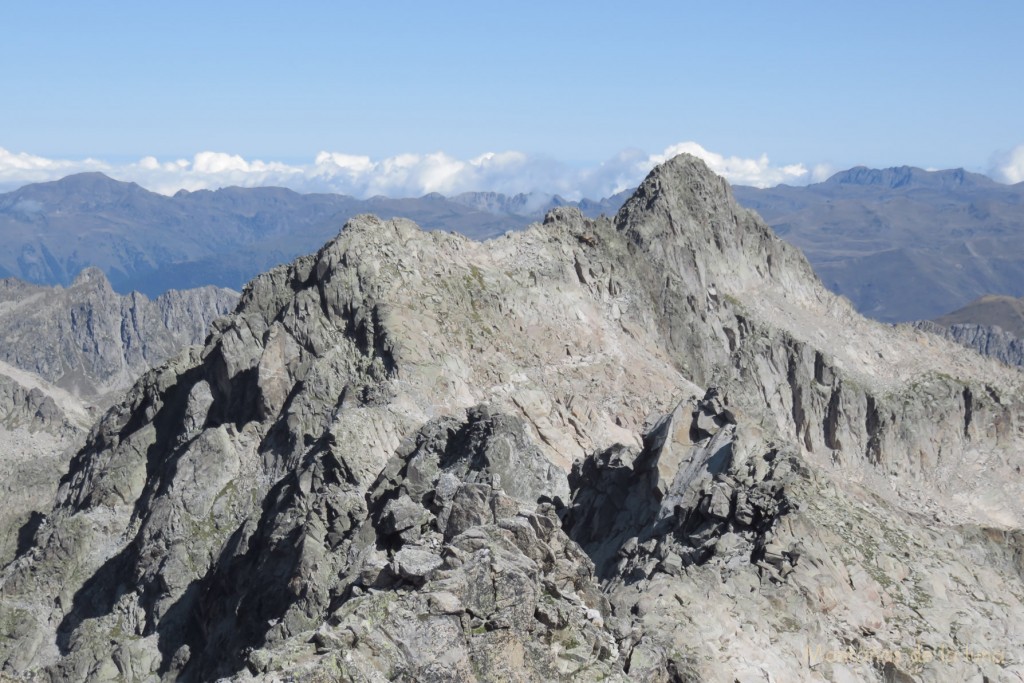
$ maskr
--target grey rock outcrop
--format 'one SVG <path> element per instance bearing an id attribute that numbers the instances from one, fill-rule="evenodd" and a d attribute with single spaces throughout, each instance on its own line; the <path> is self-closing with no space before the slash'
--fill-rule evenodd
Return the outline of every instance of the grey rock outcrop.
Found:
<path id="1" fill-rule="evenodd" d="M 152 300 L 138 293 L 122 296 L 114 292 L 103 273 L 95 268 L 84 269 L 68 288 L 35 286 L 14 279 L 0 280 L 0 360 L 34 374 L 89 401 L 95 401 L 105 394 L 126 389 L 146 370 L 165 361 L 185 346 L 202 343 L 212 320 L 231 311 L 237 301 L 237 293 L 213 287 L 168 292 Z"/>
<path id="2" fill-rule="evenodd" d="M 83 406 L 78 416 L 69 415 L 67 407 L 63 407 L 52 391 L 48 391 L 44 382 L 31 382 L 27 385 L 20 382 L 16 378 L 26 379 L 23 373 L 18 373 L 8 366 L 0 366 L 0 427 L 9 431 L 21 429 L 31 432 L 47 432 L 61 437 L 80 431 L 82 419 L 87 415 Z M 6 368 L 9 372 L 3 373 Z"/>
<path id="3" fill-rule="evenodd" d="M 595 582 L 591 560 L 563 533 L 557 513 L 569 491 L 565 473 L 553 467 L 532 442 L 527 424 L 520 418 L 472 408 L 465 421 L 446 417 L 429 423 L 391 459 L 368 494 L 369 516 L 355 537 L 364 540 L 337 590 L 342 605 L 316 633 L 332 646 L 324 648 L 342 678 L 359 680 L 381 675 L 392 680 L 476 679 L 497 680 L 616 677 L 618 651 L 613 636 L 601 627 L 609 605 Z M 383 670 L 378 652 L 393 652 Z"/>
<path id="4" fill-rule="evenodd" d="M 96 425 L 62 479 L 54 507 L 0 574 L 0 664 L 6 674 L 54 680 L 644 680 L 1011 680 L 1022 673 L 1024 488 L 1019 476 L 1024 388 L 1020 375 L 923 332 L 872 323 L 825 290 L 802 255 L 734 201 L 725 182 L 685 155 L 654 170 L 615 218 L 591 220 L 564 206 L 525 232 L 479 244 L 452 234 L 426 233 L 407 221 L 358 217 L 317 253 L 262 275 L 247 287 L 234 313 L 215 322 L 203 349 L 191 348 L 142 378 Z"/>
<path id="5" fill-rule="evenodd" d="M 976 324 L 954 324 L 945 326 L 929 321 L 921 321 L 913 324 L 917 328 L 943 337 L 986 356 L 990 356 L 1010 366 L 1024 366 L 1024 340 L 996 326 L 987 326 Z"/>
<path id="6" fill-rule="evenodd" d="M 55 475 L 63 469 L 73 451 L 82 445 L 91 418 L 88 410 L 76 398 L 36 377 L 0 362 L 0 496 L 4 502 L 0 509 L 0 565 L 6 565 L 26 543 L 49 510 L 56 489 L 57 479 Z"/>
<path id="7" fill-rule="evenodd" d="M 0 280 L 0 475 L 4 504 L 0 514 L 0 564 L 6 564 L 39 524 L 43 522 L 56 493 L 59 474 L 65 470 L 72 454 L 83 445 L 90 424 L 113 399 L 110 395 L 130 386 L 141 373 L 188 345 L 203 342 L 210 320 L 231 310 L 238 296 L 216 288 L 169 292 L 153 301 L 137 294 L 122 297 L 114 293 L 101 271 L 87 268 L 68 289 L 39 287 L 12 279 Z"/>

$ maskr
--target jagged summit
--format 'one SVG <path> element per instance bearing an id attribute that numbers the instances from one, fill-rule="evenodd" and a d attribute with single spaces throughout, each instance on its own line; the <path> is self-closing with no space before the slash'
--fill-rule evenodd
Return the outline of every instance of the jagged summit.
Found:
<path id="1" fill-rule="evenodd" d="M 105 407 L 149 368 L 161 363 L 184 346 L 202 342 L 213 319 L 232 310 L 237 299 L 237 293 L 213 287 L 168 292 L 152 300 L 136 292 L 126 295 L 116 294 L 102 269 L 89 267 L 82 270 L 67 288 L 33 286 L 14 279 L 0 281 L 0 299 L 4 304 L 0 310 L 0 360 L 37 375 L 84 400 L 97 402 Z"/>
<path id="2" fill-rule="evenodd" d="M 82 287 L 92 285 L 107 289 L 111 289 L 109 281 L 101 268 L 93 266 L 82 269 L 72 282 L 71 287 Z"/>
<path id="3" fill-rule="evenodd" d="M 682 154 L 654 168 L 615 217 L 616 227 L 641 248 L 667 263 L 678 276 L 691 279 L 690 287 L 699 291 L 711 286 L 740 289 L 772 282 L 786 287 L 792 292 L 814 297 L 822 296 L 820 284 L 806 260 L 798 250 L 785 243 L 756 216 L 738 205 L 727 182 L 713 173 L 701 159 L 688 154 Z"/>
<path id="4" fill-rule="evenodd" d="M 359 216 L 319 251 L 253 279 L 233 314 L 216 321 L 206 342 L 145 376 L 98 424 L 64 476 L 55 506 L 18 558 L 0 573 L 0 663 L 7 670 L 59 680 L 162 679 L 543 680 L 877 680 L 920 673 L 897 661 L 881 673 L 868 659 L 839 663 L 820 654 L 849 646 L 1003 649 L 1011 662 L 1024 655 L 1017 634 L 1024 626 L 1024 585 L 1018 572 L 1024 492 L 1014 470 L 1022 441 L 1021 379 L 932 336 L 866 322 L 819 284 L 798 252 L 780 242 L 756 216 L 737 207 L 725 183 L 690 156 L 656 168 L 615 218 L 588 219 L 571 207 L 556 208 L 530 229 L 480 243 L 449 233 L 425 232 L 409 221 Z M 944 679 L 1007 673 L 1002 664 L 962 661 L 931 672 Z"/>

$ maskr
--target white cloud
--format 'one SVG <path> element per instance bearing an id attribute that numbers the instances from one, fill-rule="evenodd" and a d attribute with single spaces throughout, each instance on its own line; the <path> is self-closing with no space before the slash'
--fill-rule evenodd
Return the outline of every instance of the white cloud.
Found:
<path id="1" fill-rule="evenodd" d="M 1012 149 L 997 156 L 991 170 L 991 174 L 994 179 L 1010 184 L 1014 184 L 1024 182 L 1024 143 Z"/>
<path id="2" fill-rule="evenodd" d="M 809 178 L 809 173 L 803 164 L 793 164 L 780 167 L 771 165 L 768 156 L 763 154 L 758 158 L 727 157 L 707 150 L 697 143 L 691 141 L 670 146 L 661 154 L 650 157 L 658 164 L 681 153 L 689 153 L 702 159 L 712 170 L 726 178 L 730 183 L 760 187 L 769 187 L 781 184 L 806 184 Z"/>
<path id="3" fill-rule="evenodd" d="M 7 186 L 16 186 L 34 182 L 39 182 L 59 178 L 71 173 L 99 170 L 103 171 L 110 170 L 109 166 L 93 159 L 78 161 L 56 160 L 24 153 L 13 153 L 0 146 L 0 184 Z"/>
<path id="4" fill-rule="evenodd" d="M 815 165 L 811 171 L 810 177 L 810 181 L 816 183 L 825 181 L 839 170 L 829 163 L 820 163 Z"/>
<path id="5" fill-rule="evenodd" d="M 90 159 L 82 161 L 52 159 L 0 149 L 0 188 L 9 189 L 28 183 L 56 179 L 80 171 L 102 171 L 120 180 L 133 181 L 156 192 L 172 194 L 179 190 L 214 189 L 229 186 L 284 186 L 300 191 L 336 192 L 363 198 L 375 195 L 398 197 L 419 196 L 432 192 L 451 195 L 469 191 L 493 191 L 507 194 L 528 193 L 560 194 L 570 199 L 605 197 L 637 185 L 654 166 L 684 151 L 704 159 L 710 168 L 734 183 L 766 187 L 781 183 L 802 184 L 819 179 L 824 170 L 817 166 L 812 173 L 802 164 L 772 165 L 767 156 L 748 158 L 718 154 L 692 141 L 673 145 L 654 155 L 638 150 L 625 150 L 603 163 L 586 167 L 572 166 L 550 158 L 516 151 L 488 152 L 469 159 L 459 159 L 442 152 L 426 154 L 402 154 L 381 159 L 330 151 L 319 152 L 310 164 L 289 164 L 275 161 L 249 160 L 239 155 L 213 151 L 200 151 L 191 159 L 163 160 L 148 155 L 132 163 L 116 165 Z"/>

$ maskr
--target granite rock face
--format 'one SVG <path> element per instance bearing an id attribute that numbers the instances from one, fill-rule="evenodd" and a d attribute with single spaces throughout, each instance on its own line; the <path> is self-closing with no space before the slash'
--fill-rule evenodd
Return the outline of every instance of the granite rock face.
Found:
<path id="1" fill-rule="evenodd" d="M 984 355 L 992 357 L 1010 366 L 1024 366 L 1024 340 L 1013 334 L 997 326 L 988 326 L 976 324 L 960 323 L 945 326 L 929 321 L 922 321 L 914 324 L 916 328 L 941 336 Z"/>
<path id="2" fill-rule="evenodd" d="M 90 402 L 128 388 L 146 370 L 163 362 L 187 345 L 203 343 L 210 324 L 214 319 L 230 312 L 237 301 L 237 293 L 213 287 L 168 292 L 152 300 L 137 292 L 126 295 L 116 294 L 100 269 L 86 268 L 68 288 L 32 285 L 15 279 L 0 280 L 0 361 L 29 372 Z"/>
<path id="3" fill-rule="evenodd" d="M 90 425 L 109 404 L 142 373 L 188 345 L 203 342 L 211 319 L 230 311 L 238 297 L 230 291 L 209 287 L 196 290 L 172 291 L 152 301 L 139 294 L 121 296 L 114 293 L 101 271 L 87 268 L 68 289 L 40 287 L 12 279 L 0 280 L 0 477 L 4 502 L 0 515 L 0 564 L 6 564 L 51 507 L 59 478 L 73 455 L 84 443 Z"/>
<path id="4" fill-rule="evenodd" d="M 0 508 L 0 565 L 4 565 L 14 558 L 43 519 L 43 510 L 49 510 L 60 472 L 83 441 L 91 418 L 88 409 L 73 396 L 24 371 L 0 363 L 0 494 L 4 503 Z"/>
<path id="5" fill-rule="evenodd" d="M 557 208 L 531 229 L 480 244 L 452 234 L 425 233 L 408 221 L 358 217 L 317 253 L 259 276 L 246 288 L 234 313 L 214 322 L 208 340 L 143 376 L 98 422 L 62 477 L 55 504 L 0 574 L 0 665 L 5 674 L 52 680 L 631 680 L 678 681 L 1021 680 L 1024 625 L 1021 376 L 924 332 L 872 323 L 824 289 L 801 254 L 733 201 L 729 187 L 693 157 L 681 156 L 654 170 L 614 219 L 586 219 L 574 208 Z"/>

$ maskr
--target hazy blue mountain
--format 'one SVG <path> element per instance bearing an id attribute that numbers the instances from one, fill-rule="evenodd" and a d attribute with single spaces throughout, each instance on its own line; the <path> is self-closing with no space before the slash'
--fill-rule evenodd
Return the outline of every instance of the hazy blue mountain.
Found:
<path id="1" fill-rule="evenodd" d="M 1018 297 L 1024 295 L 1024 184 L 1008 186 L 962 169 L 930 171 L 909 167 L 878 169 L 856 167 L 836 174 L 824 182 L 803 187 L 781 186 L 769 189 L 734 187 L 736 198 L 745 206 L 758 212 L 782 237 L 803 250 L 826 285 L 851 299 L 861 313 L 889 322 L 934 318 L 990 292 Z"/>
<path id="2" fill-rule="evenodd" d="M 450 199 L 435 193 L 416 198 L 375 197 L 364 200 L 333 194 L 302 194 L 283 188 L 227 188 L 215 191 L 182 191 L 170 197 L 150 192 L 134 183 L 119 182 L 100 173 L 82 173 L 52 182 L 33 184 L 0 196 L 0 238 L 7 247 L 0 254 L 0 277 L 17 277 L 33 283 L 69 285 L 83 268 L 94 266 L 104 271 L 117 292 L 137 290 L 153 297 L 167 290 L 213 285 L 237 289 L 257 274 L 310 251 L 337 234 L 349 217 L 370 212 L 383 218 L 408 217 L 428 229 L 454 230 L 479 240 L 538 221 L 550 207 L 576 205 L 587 215 L 614 214 L 625 198 L 625 193 L 606 200 L 571 202 L 555 195 L 530 194 L 466 193 Z"/>
<path id="3" fill-rule="evenodd" d="M 0 253 L 0 277 L 17 277 L 34 283 L 68 285 L 83 268 L 95 265 L 104 271 L 117 291 L 137 290 L 152 296 L 170 290 L 211 284 L 238 289 L 258 273 L 313 249 L 337 233 L 348 218 L 361 213 L 373 213 L 382 217 L 407 216 L 430 228 L 457 230 L 477 239 L 500 234 L 526 224 L 526 219 L 486 212 L 432 194 L 418 199 L 375 198 L 360 200 L 343 195 L 303 194 L 281 188 L 230 188 L 214 191 L 181 192 L 169 197 L 150 192 L 134 183 L 119 182 L 99 173 L 84 173 L 47 183 L 33 184 L 0 196 L 0 236 L 6 248 Z"/>

